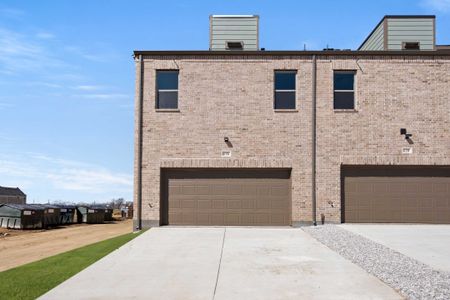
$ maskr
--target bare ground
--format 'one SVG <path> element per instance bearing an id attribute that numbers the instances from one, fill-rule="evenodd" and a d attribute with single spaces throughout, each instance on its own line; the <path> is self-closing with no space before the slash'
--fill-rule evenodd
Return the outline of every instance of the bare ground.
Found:
<path id="1" fill-rule="evenodd" d="M 126 220 L 124 221 L 119 221 L 103 224 L 83 224 L 73 225 L 46 230 L 6 230 L 2 228 L 1 233 L 7 233 L 7 235 L 0 237 L 0 272 L 12 268 L 64 252 L 86 245 L 131 232 L 132 230 L 132 220 Z"/>

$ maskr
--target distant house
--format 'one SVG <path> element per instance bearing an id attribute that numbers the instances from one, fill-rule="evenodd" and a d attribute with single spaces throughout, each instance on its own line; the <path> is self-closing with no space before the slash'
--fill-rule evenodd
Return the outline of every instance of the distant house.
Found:
<path id="1" fill-rule="evenodd" d="M 26 204 L 26 194 L 21 191 L 18 187 L 14 188 L 10 187 L 6 187 L 0 186 L 0 203 L 24 204 Z"/>

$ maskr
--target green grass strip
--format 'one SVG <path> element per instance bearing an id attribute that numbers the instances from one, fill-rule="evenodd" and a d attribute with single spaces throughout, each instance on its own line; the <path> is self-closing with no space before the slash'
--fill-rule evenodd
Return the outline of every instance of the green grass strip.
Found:
<path id="1" fill-rule="evenodd" d="M 136 233 L 130 233 L 82 247 L 21 266 L 1 272 L 0 273 L 0 299 L 35 299 L 100 259 L 136 237 L 143 232 Z"/>

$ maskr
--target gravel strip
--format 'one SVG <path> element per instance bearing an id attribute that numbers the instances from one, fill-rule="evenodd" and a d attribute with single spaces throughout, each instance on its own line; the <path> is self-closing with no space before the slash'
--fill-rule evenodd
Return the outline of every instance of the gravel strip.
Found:
<path id="1" fill-rule="evenodd" d="M 303 230 L 322 243 L 359 266 L 371 274 L 375 276 L 399 292 L 408 299 L 450 299 L 450 273 L 433 269 L 429 266 L 357 234 L 351 232 L 334 225 L 325 225 L 314 227 L 303 227 Z"/>

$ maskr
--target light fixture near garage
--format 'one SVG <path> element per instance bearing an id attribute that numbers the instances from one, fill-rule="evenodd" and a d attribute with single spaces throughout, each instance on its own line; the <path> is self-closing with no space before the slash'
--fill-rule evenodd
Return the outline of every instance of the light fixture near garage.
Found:
<path id="1" fill-rule="evenodd" d="M 405 139 L 407 140 L 411 138 L 412 136 L 412 134 L 408 133 L 407 132 L 406 128 L 401 128 L 400 130 L 400 134 L 403 135 L 405 135 Z"/>
<path id="2" fill-rule="evenodd" d="M 414 144 L 414 143 L 411 138 L 413 134 L 407 133 L 407 129 L 405 128 L 401 128 L 400 130 L 400 134 L 405 136 L 405 140 L 410 144 Z"/>
<path id="3" fill-rule="evenodd" d="M 224 141 L 228 147 L 229 148 L 233 148 L 233 146 L 229 138 L 230 137 L 225 136 L 224 139 Z"/>

